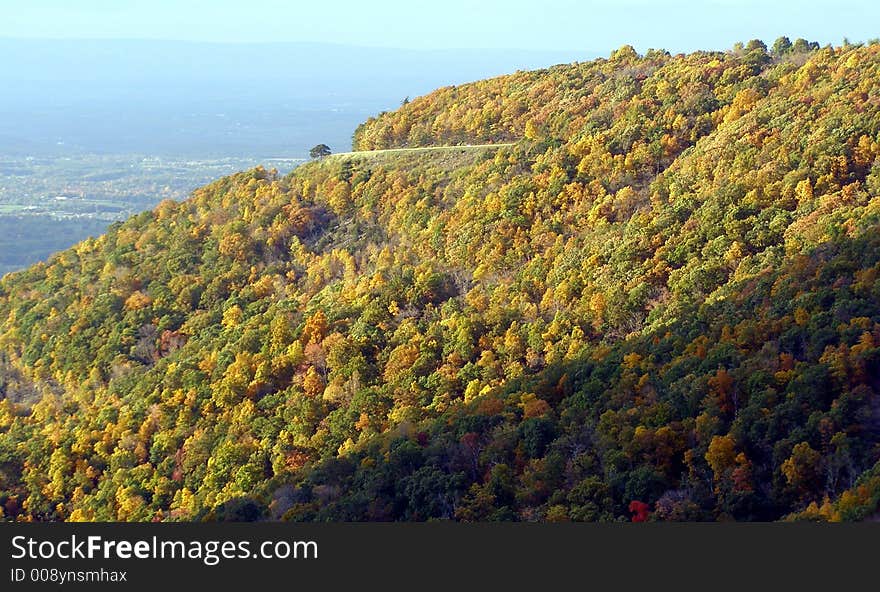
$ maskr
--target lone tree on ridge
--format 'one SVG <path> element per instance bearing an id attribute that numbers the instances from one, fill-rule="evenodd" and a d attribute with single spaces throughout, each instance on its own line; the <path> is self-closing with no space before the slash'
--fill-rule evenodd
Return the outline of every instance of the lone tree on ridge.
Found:
<path id="1" fill-rule="evenodd" d="M 310 149 L 310 157 L 314 159 L 318 158 L 322 158 L 331 154 L 331 149 L 325 144 L 319 144 Z"/>

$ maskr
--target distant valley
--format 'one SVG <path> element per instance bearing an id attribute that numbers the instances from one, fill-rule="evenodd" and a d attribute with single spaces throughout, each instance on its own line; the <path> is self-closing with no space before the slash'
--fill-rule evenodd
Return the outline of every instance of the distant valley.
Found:
<path id="1" fill-rule="evenodd" d="M 260 165 L 286 173 L 308 157 L 309 148 L 319 142 L 328 144 L 334 152 L 349 150 L 352 130 L 367 117 L 398 106 L 405 99 L 441 86 L 573 59 L 562 52 L 419 51 L 312 44 L 218 44 L 159 41 L 45 41 L 0 39 L 0 53 L 4 58 L 0 73 L 8 90 L 0 98 L 0 275 L 28 266 L 87 237 L 100 235 L 109 224 L 151 208 L 164 199 L 183 200 L 192 190 L 216 178 Z"/>

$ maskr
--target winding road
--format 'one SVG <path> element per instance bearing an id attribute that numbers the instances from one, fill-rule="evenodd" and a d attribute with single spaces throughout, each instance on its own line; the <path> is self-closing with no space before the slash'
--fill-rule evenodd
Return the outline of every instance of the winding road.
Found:
<path id="1" fill-rule="evenodd" d="M 406 148 L 399 148 L 371 150 L 333 153 L 323 158 L 326 159 L 336 157 L 367 156 L 403 152 L 436 151 L 453 151 L 461 149 L 471 149 L 494 148 L 512 146 L 517 142 L 503 143 L 473 144 L 465 145 L 439 146 L 433 146 Z"/>

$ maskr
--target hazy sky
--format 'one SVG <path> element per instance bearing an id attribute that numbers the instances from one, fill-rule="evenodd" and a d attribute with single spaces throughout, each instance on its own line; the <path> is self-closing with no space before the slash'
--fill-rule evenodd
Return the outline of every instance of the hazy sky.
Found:
<path id="1" fill-rule="evenodd" d="M 880 36 L 880 3 L 875 0 L 830 1 L 796 0 L 712 0 L 703 3 L 678 0 L 447 0 L 424 2 L 405 0 L 0 0 L 0 37 L 69 38 L 148 38 L 227 42 L 317 42 L 426 49 L 449 48 L 511 48 L 605 52 L 628 42 L 640 50 L 658 46 L 674 51 L 728 48 L 736 41 L 760 37 L 770 44 L 779 34 L 838 44 L 846 37 L 855 42 Z"/>

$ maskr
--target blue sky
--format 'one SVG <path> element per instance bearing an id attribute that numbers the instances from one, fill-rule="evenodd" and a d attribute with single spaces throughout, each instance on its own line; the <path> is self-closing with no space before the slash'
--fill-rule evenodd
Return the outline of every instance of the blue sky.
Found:
<path id="1" fill-rule="evenodd" d="M 658 46 L 674 51 L 729 48 L 735 41 L 759 37 L 770 43 L 781 34 L 838 45 L 845 36 L 855 42 L 880 36 L 880 2 L 865 0 L 839 2 L 802 0 L 711 0 L 707 2 L 686 2 L 679 0 L 628 0 L 606 1 L 562 0 L 447 0 L 424 2 L 405 0 L 0 0 L 0 37 L 65 38 L 148 38 L 224 42 L 316 42 L 425 49 L 456 48 L 509 48 L 606 52 L 628 42 L 640 50 Z"/>

